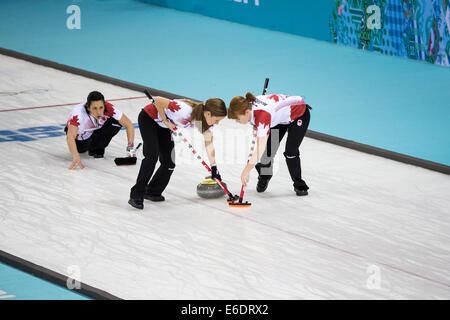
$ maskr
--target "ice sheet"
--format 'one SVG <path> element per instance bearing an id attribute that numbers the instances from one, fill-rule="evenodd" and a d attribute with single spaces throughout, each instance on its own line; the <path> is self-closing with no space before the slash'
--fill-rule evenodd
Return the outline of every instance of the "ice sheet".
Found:
<path id="1" fill-rule="evenodd" d="M 71 266 L 77 266 L 81 273 L 81 281 L 125 299 L 450 299 L 450 196 L 450 178 L 446 175 L 306 138 L 301 147 L 303 175 L 311 189 L 307 197 L 296 197 L 281 151 L 277 157 L 276 173 L 265 193 L 259 194 L 255 191 L 256 172 L 252 172 L 250 185 L 244 197 L 254 205 L 248 209 L 229 208 L 224 199 L 205 200 L 196 196 L 196 187 L 207 174 L 180 142 L 176 144 L 177 166 L 165 194 L 166 201 L 161 203 L 146 202 L 142 212 L 127 205 L 130 188 L 136 179 L 142 153 L 138 151 L 138 166 L 116 167 L 112 159 L 125 155 L 126 135 L 122 130 L 112 141 L 103 159 L 94 159 L 82 154 L 85 170 L 70 171 L 71 157 L 63 136 L 20 142 L 0 142 L 0 249 L 60 273 L 69 275 Z M 0 55 L 0 110 L 6 110 L 81 102 L 91 90 L 100 90 L 108 99 L 138 97 L 144 94 Z M 245 164 L 251 130 L 225 119 L 214 132 L 218 166 L 223 178 L 235 194 L 240 190 L 240 173 Z M 65 122 L 72 106 L 63 106 L 0 112 L 1 130 L 15 131 L 36 126 L 57 126 Z M 114 104 L 134 122 L 147 99 L 119 100 Z M 201 151 L 202 144 L 199 134 L 184 131 Z M 139 130 L 136 130 L 136 143 L 141 141 Z M 3 93 L 27 91 L 19 94 Z"/>

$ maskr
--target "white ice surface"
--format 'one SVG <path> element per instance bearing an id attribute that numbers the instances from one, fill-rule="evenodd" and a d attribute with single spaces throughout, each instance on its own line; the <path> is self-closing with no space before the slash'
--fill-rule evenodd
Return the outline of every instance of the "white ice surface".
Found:
<path id="1" fill-rule="evenodd" d="M 94 159 L 82 154 L 85 170 L 69 171 L 71 160 L 64 136 L 27 142 L 0 142 L 0 249 L 62 274 L 70 275 L 69 267 L 75 265 L 81 269 L 81 281 L 125 299 L 450 299 L 450 176 L 306 138 L 301 147 L 303 175 L 310 187 L 310 194 L 304 198 L 295 196 L 280 147 L 276 173 L 265 194 L 255 192 L 256 174 L 252 172 L 250 185 L 244 197 L 254 205 L 247 209 L 229 208 L 224 199 L 203 200 L 196 195 L 196 186 L 206 175 L 204 168 L 193 160 L 181 142 L 177 144 L 177 167 L 165 192 L 166 201 L 161 203 L 146 202 L 142 212 L 127 205 L 130 188 L 136 179 L 142 153 L 138 152 L 138 166 L 116 167 L 112 158 L 125 155 L 126 135 L 123 130 L 112 141 L 103 159 Z M 109 99 L 143 96 L 144 94 L 0 55 L 0 110 L 80 102 L 93 90 L 99 90 Z M 240 190 L 240 173 L 246 161 L 251 132 L 229 120 L 224 120 L 215 131 L 216 154 L 221 175 L 235 194 Z M 36 126 L 60 125 L 65 122 L 71 106 L 0 112 L 1 130 L 15 130 Z M 144 98 L 114 102 L 136 124 L 138 112 L 148 101 Z M 193 135 L 195 146 L 203 148 L 198 134 Z M 14 96 L 3 92 L 31 90 Z M 136 143 L 141 141 L 139 130 L 136 130 Z"/>

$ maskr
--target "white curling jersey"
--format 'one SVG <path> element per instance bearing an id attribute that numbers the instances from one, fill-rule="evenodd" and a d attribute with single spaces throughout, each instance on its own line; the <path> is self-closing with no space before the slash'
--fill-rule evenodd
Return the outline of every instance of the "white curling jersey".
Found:
<path id="1" fill-rule="evenodd" d="M 168 107 L 164 110 L 166 117 L 178 127 L 181 128 L 194 128 L 194 121 L 191 121 L 192 106 L 188 103 L 182 100 L 178 99 L 174 99 L 169 102 Z M 145 106 L 143 110 L 157 123 L 160 127 L 167 128 L 160 116 L 155 105 L 150 103 L 149 105 Z M 212 133 L 214 125 L 207 129 Z"/>
<path id="2" fill-rule="evenodd" d="M 78 133 L 76 139 L 79 140 L 85 140 L 91 137 L 94 131 L 100 129 L 107 120 L 112 117 L 119 122 L 122 117 L 123 113 L 112 105 L 110 102 L 105 101 L 105 110 L 104 115 L 97 120 L 85 110 L 85 103 L 78 104 L 71 112 L 68 120 L 66 124 L 68 126 L 69 124 L 78 127 Z"/>
<path id="3" fill-rule="evenodd" d="M 252 102 L 252 115 L 250 123 L 257 128 L 257 137 L 263 137 L 269 135 L 270 129 L 280 124 L 289 124 L 303 115 L 306 109 L 306 104 L 301 96 L 289 96 L 281 94 L 273 94 L 269 95 L 261 95 L 256 97 L 256 101 Z"/>

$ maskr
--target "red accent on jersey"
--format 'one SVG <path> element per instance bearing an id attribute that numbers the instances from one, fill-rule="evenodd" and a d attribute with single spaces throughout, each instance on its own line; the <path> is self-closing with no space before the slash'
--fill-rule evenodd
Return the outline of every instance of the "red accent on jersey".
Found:
<path id="1" fill-rule="evenodd" d="M 259 127 L 259 124 L 263 124 L 264 128 L 266 125 L 269 129 L 270 128 L 271 120 L 271 114 L 263 110 L 256 110 L 254 111 L 254 115 L 255 123 L 256 127 Z"/>
<path id="2" fill-rule="evenodd" d="M 80 126 L 79 119 L 78 120 L 78 115 L 73 116 L 68 122 L 68 126 L 69 124 L 71 125 L 78 126 L 76 127 Z"/>
<path id="3" fill-rule="evenodd" d="M 271 116 L 269 112 L 262 110 L 255 110 L 253 113 L 253 114 L 255 118 L 255 124 L 258 129 L 258 131 L 263 129 L 261 129 L 260 125 L 262 125 L 262 128 L 265 129 L 267 128 L 267 132 L 266 135 L 269 135 L 270 131 L 270 124 Z"/>
<path id="4" fill-rule="evenodd" d="M 154 104 L 150 104 L 146 106 L 145 105 L 144 110 L 152 119 L 157 120 L 158 118 L 158 112 Z"/>
<path id="5" fill-rule="evenodd" d="M 181 109 L 181 108 L 176 101 L 170 101 L 169 106 L 168 104 L 168 108 L 171 112 L 175 112 Z"/>
<path id="6" fill-rule="evenodd" d="M 105 102 L 105 111 L 104 115 L 108 117 L 113 117 L 115 113 L 114 108 L 112 104 L 106 101 Z"/>
<path id="7" fill-rule="evenodd" d="M 279 100 L 279 96 L 275 94 L 273 94 L 267 97 L 270 99 L 272 99 L 276 102 L 280 101 Z"/>
<path id="8" fill-rule="evenodd" d="M 291 114 L 290 116 L 291 120 L 294 120 L 303 115 L 306 109 L 306 104 L 302 104 L 300 105 L 291 105 Z"/>

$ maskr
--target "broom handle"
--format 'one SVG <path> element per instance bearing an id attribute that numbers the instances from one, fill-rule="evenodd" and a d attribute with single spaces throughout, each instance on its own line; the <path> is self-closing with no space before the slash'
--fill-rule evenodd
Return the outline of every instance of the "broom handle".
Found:
<path id="1" fill-rule="evenodd" d="M 265 81 L 264 88 L 262 94 L 263 95 L 267 94 L 266 93 L 267 88 L 268 86 L 269 78 L 266 78 Z"/>
<path id="2" fill-rule="evenodd" d="M 253 138 L 251 144 L 250 152 L 248 158 L 247 163 L 247 165 L 252 156 L 255 148 L 257 132 L 254 127 L 253 130 Z M 239 203 L 242 203 L 244 194 L 244 189 L 245 191 L 244 185 L 242 185 L 241 190 L 240 196 L 239 199 Z M 266 80 L 267 82 L 267 79 Z"/>
<path id="3" fill-rule="evenodd" d="M 254 127 L 253 130 L 253 138 L 251 144 L 250 152 L 247 163 L 247 165 L 249 161 L 252 156 L 256 146 L 256 140 L 257 132 Z M 269 78 L 266 78 L 265 81 L 263 90 L 262 95 L 265 95 L 266 93 L 269 81 Z M 242 185 L 241 190 L 240 196 L 239 198 L 239 202 L 242 203 L 244 194 L 244 189 L 245 191 L 244 185 Z"/>

